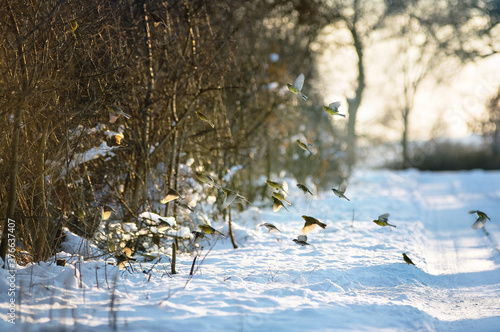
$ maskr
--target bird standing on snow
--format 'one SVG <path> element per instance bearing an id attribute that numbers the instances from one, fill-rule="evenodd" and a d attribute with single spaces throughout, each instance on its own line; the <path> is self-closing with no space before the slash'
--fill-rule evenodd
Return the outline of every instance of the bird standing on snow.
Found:
<path id="1" fill-rule="evenodd" d="M 405 262 L 409 265 L 415 265 L 409 257 L 404 253 L 402 255 Z"/>
<path id="2" fill-rule="evenodd" d="M 305 185 L 298 183 L 297 186 L 300 190 L 301 189 L 304 193 L 305 194 L 309 193 L 310 195 L 314 195 L 313 194 Z"/>
<path id="3" fill-rule="evenodd" d="M 316 226 L 317 225 L 324 229 L 328 226 L 315 218 L 309 216 L 303 215 L 302 217 L 305 221 L 305 223 L 302 229 L 302 233 L 305 234 L 307 234 L 315 228 Z"/>
<path id="4" fill-rule="evenodd" d="M 349 201 L 351 200 L 344 195 L 344 194 L 346 190 L 347 185 L 347 181 L 345 179 L 337 189 L 333 188 L 332 190 L 336 196 L 337 196 L 340 198 L 344 198 Z"/>
<path id="5" fill-rule="evenodd" d="M 218 234 L 225 238 L 226 236 L 222 233 L 219 231 L 208 225 L 198 225 L 198 228 L 202 231 L 207 234 Z"/>
<path id="6" fill-rule="evenodd" d="M 338 108 L 339 108 L 341 104 L 338 100 L 337 102 L 330 103 L 329 106 L 323 106 L 323 109 L 327 112 L 332 115 L 338 115 L 344 117 L 345 117 L 345 115 L 339 113 Z"/>
<path id="7" fill-rule="evenodd" d="M 470 212 L 468 213 L 471 214 L 477 213 L 478 217 L 478 218 L 475 222 L 471 227 L 474 229 L 478 229 L 483 228 L 487 220 L 491 220 L 484 212 L 477 210 L 468 211 Z"/>
<path id="8" fill-rule="evenodd" d="M 307 243 L 307 236 L 305 235 L 299 235 L 298 234 L 297 239 L 293 239 L 293 241 L 297 244 L 302 246 L 309 245 L 311 244 Z"/>
<path id="9" fill-rule="evenodd" d="M 296 79 L 293 85 L 287 83 L 287 86 L 290 91 L 295 94 L 299 95 L 302 99 L 306 101 L 309 98 L 301 92 L 304 82 L 305 78 L 303 74 L 301 73 Z"/>
<path id="10" fill-rule="evenodd" d="M 277 227 L 272 224 L 268 223 L 264 223 L 259 225 L 260 226 L 264 226 L 268 229 L 268 233 L 272 233 L 277 231 L 281 233 L 281 232 Z"/>
<path id="11" fill-rule="evenodd" d="M 109 123 L 115 123 L 117 119 L 121 116 L 123 116 L 127 119 L 130 119 L 131 117 L 130 115 L 126 113 L 120 108 L 114 105 L 108 106 L 109 105 L 106 106 L 109 111 Z"/>
<path id="12" fill-rule="evenodd" d="M 389 212 L 379 216 L 377 220 L 373 220 L 373 222 L 380 226 L 390 226 L 395 227 L 397 226 L 388 223 Z"/>

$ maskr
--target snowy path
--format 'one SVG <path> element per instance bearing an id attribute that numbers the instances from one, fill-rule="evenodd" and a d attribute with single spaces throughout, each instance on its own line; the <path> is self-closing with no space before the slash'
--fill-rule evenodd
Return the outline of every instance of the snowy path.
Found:
<path id="1" fill-rule="evenodd" d="M 358 173 L 351 181 L 346 193 L 351 202 L 339 199 L 329 192 L 310 200 L 299 191 L 291 193 L 292 206 L 289 212 L 252 209 L 238 216 L 236 234 L 241 247 L 233 251 L 228 240 L 220 240 L 199 266 L 196 275 L 187 283 L 193 255 L 178 255 L 178 274 L 171 278 L 165 275 L 162 264 L 150 277 L 142 273 L 119 272 L 118 276 L 116 321 L 118 331 L 273 331 L 471 331 L 499 331 L 500 320 L 500 172 L 422 173 L 414 171 L 397 172 L 375 171 Z M 110 284 L 117 270 L 100 262 L 86 262 L 81 265 L 82 279 L 87 288 L 79 289 L 70 277 L 73 270 L 46 264 L 18 271 L 18 278 L 23 280 L 24 294 L 20 320 L 31 323 L 22 326 L 27 332 L 60 327 L 63 323 L 78 331 L 110 330 L 110 291 L 106 287 L 105 276 Z M 325 230 L 314 230 L 308 237 L 309 246 L 300 247 L 291 241 L 303 225 L 301 214 L 312 215 L 329 225 Z M 490 235 L 470 228 L 476 217 L 467 213 L 471 208 L 486 211 L 492 220 L 485 225 Z M 386 212 L 391 213 L 390 220 L 397 228 L 377 226 L 371 221 Z M 0 330 L 4 331 L 5 324 L 5 284 L 0 284 L 1 295 Z M 256 226 L 264 221 L 274 223 L 284 233 L 270 234 Z M 405 251 L 418 267 L 406 265 L 400 255 Z M 351 227 L 353 208 L 356 217 Z"/>

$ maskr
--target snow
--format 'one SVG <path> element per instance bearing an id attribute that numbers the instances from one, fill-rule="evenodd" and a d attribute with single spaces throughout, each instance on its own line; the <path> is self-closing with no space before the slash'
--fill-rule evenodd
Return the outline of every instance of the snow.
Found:
<path id="1" fill-rule="evenodd" d="M 233 250 L 230 240 L 207 235 L 200 244 L 193 277 L 189 273 L 196 253 L 177 253 L 177 275 L 170 275 L 170 265 L 165 255 L 159 262 L 134 262 L 127 271 L 106 263 L 106 257 L 85 260 L 69 255 L 65 268 L 50 262 L 17 267 L 16 282 L 17 319 L 15 327 L 24 331 L 73 329 L 79 331 L 153 331 L 461 331 L 499 331 L 500 321 L 500 171 L 433 172 L 403 171 L 359 171 L 350 180 L 345 194 L 351 201 L 337 198 L 331 191 L 312 196 L 304 194 L 291 183 L 288 197 L 293 203 L 288 213 L 283 209 L 274 214 L 269 206 L 253 207 L 239 214 L 233 212 L 234 232 L 239 248 Z M 0 270 L 0 331 L 6 331 L 13 327 L 8 322 L 8 271 Z M 301 233 L 304 214 L 312 216 L 329 225 L 323 230 L 317 228 L 307 235 L 309 246 L 300 247 L 291 240 Z M 477 208 L 491 217 L 484 229 L 474 230 L 470 227 L 478 216 L 466 213 Z M 389 221 L 397 228 L 379 226 L 371 221 L 386 212 L 390 213 Z M 268 233 L 266 228 L 258 225 L 264 222 L 275 224 L 283 233 Z M 404 251 L 417 266 L 406 265 L 402 257 Z M 215 229 L 227 232 L 227 225 L 213 222 Z"/>

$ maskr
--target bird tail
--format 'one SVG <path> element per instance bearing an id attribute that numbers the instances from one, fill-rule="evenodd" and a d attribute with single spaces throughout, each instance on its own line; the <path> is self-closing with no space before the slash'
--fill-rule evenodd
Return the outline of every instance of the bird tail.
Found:
<path id="1" fill-rule="evenodd" d="M 396 228 L 396 226 L 391 224 L 387 223 L 388 226 L 391 226 Z"/>
<path id="2" fill-rule="evenodd" d="M 318 222 L 317 225 L 323 229 L 324 229 L 328 226 L 327 225 L 321 222 Z"/>
<path id="3" fill-rule="evenodd" d="M 125 118 L 130 119 L 131 117 L 132 116 L 124 112 L 122 112 L 122 114 Z"/>
<path id="4" fill-rule="evenodd" d="M 301 98 L 306 101 L 307 101 L 308 97 L 305 95 L 301 93 L 300 94 Z"/>

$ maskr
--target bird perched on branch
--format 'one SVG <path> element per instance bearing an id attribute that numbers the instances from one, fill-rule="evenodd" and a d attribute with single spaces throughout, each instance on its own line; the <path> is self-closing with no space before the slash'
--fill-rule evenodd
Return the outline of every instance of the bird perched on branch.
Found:
<path id="1" fill-rule="evenodd" d="M 307 243 L 307 236 L 305 235 L 299 235 L 298 234 L 297 239 L 293 239 L 293 241 L 297 244 L 302 246 L 309 245 L 311 244 Z"/>
<path id="2" fill-rule="evenodd" d="M 409 257 L 404 253 L 402 255 L 405 262 L 409 265 L 415 265 Z"/>
<path id="3" fill-rule="evenodd" d="M 180 193 L 174 189 L 173 188 L 169 188 L 166 195 L 160 202 L 161 204 L 165 204 L 169 202 L 177 199 L 180 197 L 182 197 Z"/>
<path id="4" fill-rule="evenodd" d="M 264 223 L 259 225 L 260 226 L 264 226 L 268 229 L 268 233 L 272 233 L 277 231 L 281 233 L 281 232 L 277 227 L 272 224 L 268 223 Z"/>
<path id="5" fill-rule="evenodd" d="M 288 213 L 288 209 L 285 206 L 281 200 L 273 196 L 272 195 L 273 203 L 273 212 L 275 212 L 279 211 L 282 206 Z"/>
<path id="6" fill-rule="evenodd" d="M 266 180 L 266 184 L 267 184 L 272 188 L 275 190 L 282 190 L 287 196 L 288 194 L 288 192 L 286 190 L 286 185 L 284 182 L 283 184 L 269 180 Z"/>
<path id="7" fill-rule="evenodd" d="M 117 119 L 121 116 L 123 116 L 127 119 L 130 119 L 131 117 L 130 115 L 126 113 L 120 108 L 114 105 L 106 105 L 107 108 L 109 112 L 109 123 L 115 123 Z"/>
<path id="8" fill-rule="evenodd" d="M 197 177 L 200 182 L 213 186 L 219 189 L 221 189 L 221 186 L 216 183 L 215 182 L 215 181 L 211 176 L 204 172 L 200 172 L 202 171 L 198 172 L 195 172 L 195 176 Z"/>
<path id="9" fill-rule="evenodd" d="M 197 111 L 195 112 L 199 119 L 207 123 L 213 128 L 215 127 L 215 126 L 205 114 L 199 111 Z"/>
<path id="10" fill-rule="evenodd" d="M 295 80 L 293 85 L 287 83 L 287 86 L 290 91 L 295 94 L 299 95 L 302 99 L 306 101 L 309 98 L 300 91 L 302 90 L 305 78 L 303 74 L 301 73 Z"/>
<path id="11" fill-rule="evenodd" d="M 342 103 L 338 101 L 330 104 L 328 105 L 330 106 L 323 106 L 323 109 L 327 112 L 332 115 L 338 115 L 344 117 L 345 117 L 345 115 L 339 113 L 338 108 L 339 108 L 341 104 Z"/>
<path id="12" fill-rule="evenodd" d="M 211 226 L 205 224 L 203 225 L 198 225 L 198 228 L 202 231 L 207 234 L 218 234 L 225 238 L 227 236 L 225 235 L 219 231 L 215 229 Z"/>
<path id="13" fill-rule="evenodd" d="M 336 196 L 337 196 L 340 198 L 344 198 L 349 201 L 351 200 L 344 195 L 347 186 L 347 182 L 348 181 L 344 180 L 343 181 L 336 190 L 334 187 L 332 190 Z"/>
<path id="14" fill-rule="evenodd" d="M 305 194 L 309 193 L 310 195 L 314 195 L 313 194 L 305 185 L 298 183 L 297 186 L 300 190 L 301 189 L 304 193 Z"/>
<path id="15" fill-rule="evenodd" d="M 309 216 L 303 215 L 302 217 L 305 221 L 305 223 L 302 229 L 302 233 L 305 234 L 307 234 L 313 230 L 316 226 L 317 225 L 323 229 L 324 229 L 328 226 L 315 218 Z"/>
<path id="16" fill-rule="evenodd" d="M 395 227 L 397 226 L 388 223 L 389 212 L 384 214 L 380 215 L 377 220 L 373 220 L 373 222 L 380 226 L 388 226 Z"/>

